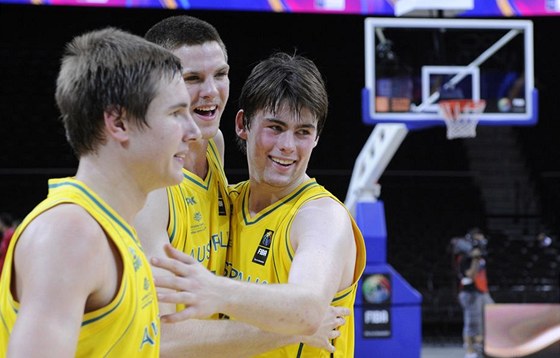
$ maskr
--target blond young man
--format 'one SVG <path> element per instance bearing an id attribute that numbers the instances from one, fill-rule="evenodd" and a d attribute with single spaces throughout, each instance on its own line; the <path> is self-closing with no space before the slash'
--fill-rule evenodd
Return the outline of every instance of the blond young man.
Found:
<path id="1" fill-rule="evenodd" d="M 158 305 L 151 270 L 132 225 L 135 215 L 143 206 L 150 191 L 178 183 L 182 178 L 181 170 L 188 150 L 188 142 L 199 139 L 200 133 L 189 112 L 189 95 L 182 82 L 180 61 L 168 51 L 137 36 L 112 28 L 106 28 L 76 37 L 67 45 L 57 81 L 56 98 L 68 140 L 79 160 L 77 174 L 73 177 L 49 180 L 49 196 L 23 220 L 11 241 L 0 283 L 0 356 L 17 357 L 159 357 L 160 328 Z"/>

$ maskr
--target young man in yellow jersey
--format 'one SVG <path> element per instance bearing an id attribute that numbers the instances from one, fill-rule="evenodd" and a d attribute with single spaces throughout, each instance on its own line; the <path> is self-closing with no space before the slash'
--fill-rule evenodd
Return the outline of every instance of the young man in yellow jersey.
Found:
<path id="1" fill-rule="evenodd" d="M 209 275 L 194 259 L 166 246 L 166 250 L 171 259 L 159 258 L 153 259 L 152 264 L 176 273 L 176 277 L 156 276 L 156 286 L 178 292 L 162 291 L 159 296 L 163 302 L 180 302 L 186 305 L 185 310 L 164 317 L 164 321 L 176 321 L 189 318 L 202 317 L 221 312 L 233 319 L 249 323 L 264 330 L 285 334 L 305 335 L 315 332 L 330 305 L 345 307 L 352 311 L 359 279 L 365 267 L 365 248 L 362 235 L 347 209 L 331 194 L 306 174 L 309 159 L 317 143 L 327 115 L 328 101 L 324 81 L 314 63 L 306 58 L 279 53 L 258 64 L 253 70 L 244 85 L 240 97 L 240 109 L 236 117 L 236 132 L 247 155 L 250 179 L 233 187 L 231 194 L 233 209 L 226 275 L 234 280 Z M 331 357 L 330 352 L 300 342 L 266 353 L 261 357 Z M 340 328 L 340 336 L 332 342 L 336 348 L 335 357 L 352 357 L 354 350 L 354 324 L 352 313 L 346 324 Z"/>
<path id="2" fill-rule="evenodd" d="M 160 21 L 149 29 L 144 38 L 168 49 L 180 59 L 183 67 L 182 75 L 191 99 L 191 113 L 202 134 L 202 139 L 190 144 L 189 152 L 184 164 L 183 179 L 179 185 L 154 191 L 150 195 L 146 206 L 137 217 L 136 224 L 140 237 L 148 253 L 155 255 L 162 252 L 164 243 L 171 242 L 174 247 L 192 256 L 211 271 L 221 275 L 224 269 L 229 229 L 230 205 L 227 193 L 227 180 L 223 169 L 224 147 L 224 139 L 219 128 L 220 120 L 229 97 L 229 68 L 226 49 L 216 29 L 207 22 L 191 16 L 173 16 Z"/>
<path id="3" fill-rule="evenodd" d="M 189 112 L 189 95 L 182 80 L 180 61 L 168 51 L 139 37 L 114 28 L 106 28 L 76 37 L 66 47 L 57 81 L 56 99 L 69 143 L 80 161 L 75 177 L 49 180 L 49 196 L 25 218 L 14 235 L 9 248 L 0 284 L 0 356 L 19 357 L 159 357 L 160 328 L 158 306 L 151 269 L 132 225 L 135 215 L 144 205 L 149 192 L 155 189 L 179 183 L 182 179 L 182 169 L 190 141 L 199 140 L 200 132 Z"/>
<path id="4" fill-rule="evenodd" d="M 152 26 L 144 38 L 167 48 L 180 58 L 183 65 L 183 78 L 190 95 L 192 115 L 202 133 L 202 139 L 190 145 L 188 159 L 185 163 L 183 173 L 184 178 L 181 184 L 151 193 L 146 206 L 137 217 L 136 226 L 143 245 L 148 256 L 165 256 L 163 249 L 166 243 L 191 256 L 209 270 L 221 276 L 225 270 L 227 242 L 229 237 L 230 203 L 227 192 L 227 182 L 223 168 L 224 140 L 219 128 L 220 120 L 229 96 L 229 85 L 227 55 L 226 48 L 217 31 L 211 24 L 194 17 L 182 15 L 167 18 Z M 331 310 L 322 331 L 313 337 L 291 337 L 264 332 L 254 327 L 240 322 L 211 320 L 190 320 L 174 324 L 162 324 L 161 356 L 228 357 L 254 355 L 284 345 L 304 340 L 324 348 L 330 347 L 327 337 L 337 336 L 338 332 L 331 330 L 342 322 L 337 316 L 344 316 L 343 311 Z M 159 304 L 162 314 L 183 310 L 184 305 Z"/>

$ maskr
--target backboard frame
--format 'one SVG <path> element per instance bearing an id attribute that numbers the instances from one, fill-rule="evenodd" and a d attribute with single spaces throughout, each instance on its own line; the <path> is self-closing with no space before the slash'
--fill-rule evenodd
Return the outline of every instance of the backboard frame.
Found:
<path id="1" fill-rule="evenodd" d="M 363 120 L 365 124 L 388 123 L 404 123 L 412 129 L 433 125 L 444 124 L 443 118 L 438 115 L 437 103 L 429 103 L 418 111 L 400 112 L 376 111 L 376 89 L 375 64 L 376 49 L 379 42 L 376 33 L 378 29 L 396 28 L 401 29 L 465 29 L 502 30 L 507 31 L 506 35 L 481 54 L 477 59 L 461 70 L 459 66 L 450 66 L 449 70 L 457 72 L 456 78 L 462 79 L 467 75 L 472 76 L 472 81 L 477 82 L 477 67 L 502 46 L 516 36 L 523 36 L 524 51 L 523 55 L 525 84 L 524 88 L 525 110 L 521 113 L 508 112 L 504 113 L 482 113 L 479 125 L 533 125 L 537 123 L 538 115 L 538 93 L 534 86 L 533 22 L 529 20 L 475 19 L 417 18 L 366 18 L 365 23 L 365 87 L 362 92 L 362 107 Z M 441 70 L 427 63 L 423 72 L 437 72 Z M 428 95 L 423 88 L 422 99 L 423 103 Z M 473 90 L 476 96 L 480 98 L 480 94 Z"/>

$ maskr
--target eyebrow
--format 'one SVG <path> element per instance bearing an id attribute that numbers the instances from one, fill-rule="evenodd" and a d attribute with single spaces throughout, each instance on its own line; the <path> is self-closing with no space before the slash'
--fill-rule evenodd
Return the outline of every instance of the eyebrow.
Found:
<path id="1" fill-rule="evenodd" d="M 274 118 L 270 118 L 266 117 L 264 119 L 270 122 L 272 122 L 283 126 L 287 126 L 287 122 L 285 121 Z M 302 123 L 298 123 L 297 128 L 310 128 L 314 129 L 316 128 L 316 124 Z"/>
<path id="2" fill-rule="evenodd" d="M 204 71 L 200 71 L 192 69 L 187 68 L 183 68 L 183 70 L 182 75 L 184 76 L 188 74 L 198 74 Z M 229 72 L 230 67 L 227 63 L 222 66 L 218 68 L 217 68 L 215 72 L 220 72 L 226 70 L 228 70 Z"/>
<path id="3" fill-rule="evenodd" d="M 190 105 L 186 102 L 178 102 L 180 103 L 173 104 L 168 107 L 168 109 L 169 111 L 174 110 L 181 108 L 185 108 L 188 109 Z"/>

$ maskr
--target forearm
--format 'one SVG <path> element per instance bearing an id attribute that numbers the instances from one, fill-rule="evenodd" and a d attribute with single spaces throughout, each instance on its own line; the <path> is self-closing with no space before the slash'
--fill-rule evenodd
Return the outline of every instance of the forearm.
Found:
<path id="1" fill-rule="evenodd" d="M 160 302 L 186 304 L 186 309 L 169 315 L 162 315 L 162 322 L 169 323 L 195 318 L 208 317 L 216 313 L 223 313 L 235 320 L 247 323 L 266 331 L 287 335 L 312 335 L 317 331 L 334 296 L 335 290 L 331 273 L 324 276 L 329 278 L 327 283 L 313 277 L 299 280 L 306 283 L 269 284 L 271 285 L 244 282 L 213 275 L 191 257 L 166 244 L 165 248 L 170 258 L 152 258 L 151 264 L 175 274 L 174 278 L 168 275 L 154 277 L 156 288 L 170 289 L 175 292 L 157 292 Z"/>
<path id="2" fill-rule="evenodd" d="M 266 331 L 289 335 L 311 335 L 316 331 L 329 305 L 329 301 L 305 287 L 293 284 L 256 285 L 238 281 L 232 280 L 227 285 L 224 296 L 227 298 L 223 312 L 237 320 L 248 323 Z"/>
<path id="3" fill-rule="evenodd" d="M 297 337 L 265 332 L 257 328 L 241 322 L 228 320 L 188 320 L 176 323 L 162 324 L 161 348 L 161 357 L 220 357 L 245 357 L 257 355 L 283 346 L 296 343 L 300 341 Z"/>

